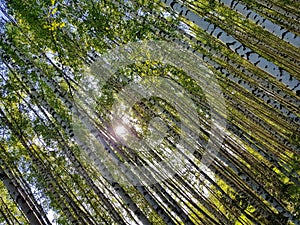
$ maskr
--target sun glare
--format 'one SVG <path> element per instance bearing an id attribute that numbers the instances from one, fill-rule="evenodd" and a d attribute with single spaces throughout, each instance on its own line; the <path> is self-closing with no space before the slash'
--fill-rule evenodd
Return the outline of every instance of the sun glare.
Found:
<path id="1" fill-rule="evenodd" d="M 124 138 L 128 135 L 128 131 L 125 126 L 121 125 L 119 125 L 115 128 L 115 132 L 117 136 Z"/>

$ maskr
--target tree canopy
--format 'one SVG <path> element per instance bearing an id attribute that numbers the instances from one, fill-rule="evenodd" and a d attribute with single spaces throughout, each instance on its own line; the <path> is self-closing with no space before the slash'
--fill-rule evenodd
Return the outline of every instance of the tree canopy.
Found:
<path id="1" fill-rule="evenodd" d="M 266 0 L 253 1 L 243 0 L 176 1 L 172 0 L 125 0 L 44 0 L 1 0 L 0 54 L 1 70 L 0 85 L 0 224 L 192 224 L 296 224 L 300 224 L 300 33 L 299 2 Z"/>

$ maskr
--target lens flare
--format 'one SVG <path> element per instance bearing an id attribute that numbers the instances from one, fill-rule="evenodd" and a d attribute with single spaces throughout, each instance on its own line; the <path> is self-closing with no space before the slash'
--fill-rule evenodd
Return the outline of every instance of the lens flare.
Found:
<path id="1" fill-rule="evenodd" d="M 126 127 L 122 125 L 118 125 L 114 130 L 115 130 L 115 134 L 119 137 L 121 138 L 125 138 L 129 133 Z"/>

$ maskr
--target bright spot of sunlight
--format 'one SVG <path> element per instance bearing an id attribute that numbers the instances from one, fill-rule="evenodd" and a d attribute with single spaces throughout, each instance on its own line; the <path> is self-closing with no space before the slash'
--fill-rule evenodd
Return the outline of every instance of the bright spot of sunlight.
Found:
<path id="1" fill-rule="evenodd" d="M 115 134 L 119 137 L 124 138 L 129 134 L 127 129 L 126 127 L 122 125 L 118 125 L 115 129 Z"/>

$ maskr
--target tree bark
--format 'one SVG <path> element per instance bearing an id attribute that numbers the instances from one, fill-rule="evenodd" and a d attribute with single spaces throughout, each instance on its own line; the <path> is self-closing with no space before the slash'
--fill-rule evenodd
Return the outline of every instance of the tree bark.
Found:
<path id="1" fill-rule="evenodd" d="M 5 186 L 15 202 L 19 205 L 22 210 L 31 224 L 38 225 L 44 225 L 43 218 L 41 218 L 41 215 L 37 215 L 34 211 L 27 198 L 22 188 L 16 185 L 12 181 L 7 175 L 5 171 L 0 167 L 0 178 L 3 182 Z"/>

